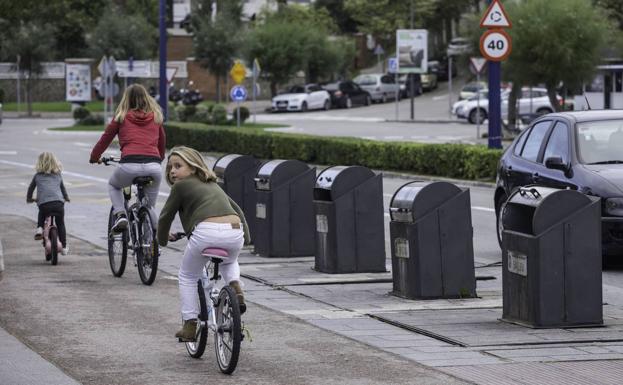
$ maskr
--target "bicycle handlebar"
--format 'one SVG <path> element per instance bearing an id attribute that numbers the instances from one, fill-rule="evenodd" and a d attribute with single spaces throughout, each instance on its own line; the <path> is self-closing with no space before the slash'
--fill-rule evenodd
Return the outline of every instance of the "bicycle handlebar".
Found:
<path id="1" fill-rule="evenodd" d="M 104 163 L 107 167 L 111 162 L 113 163 L 117 163 L 121 160 L 120 159 L 112 156 L 108 157 L 103 157 L 100 159 L 101 163 Z"/>
<path id="2" fill-rule="evenodd" d="M 177 232 L 173 234 L 175 238 L 176 239 L 171 239 L 168 241 L 173 242 L 177 241 L 186 236 L 186 233 L 182 232 Z"/>

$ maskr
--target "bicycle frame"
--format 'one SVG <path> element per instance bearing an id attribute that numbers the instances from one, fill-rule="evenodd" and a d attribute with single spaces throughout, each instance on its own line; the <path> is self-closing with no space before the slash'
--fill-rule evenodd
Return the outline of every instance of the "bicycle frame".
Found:
<path id="1" fill-rule="evenodd" d="M 219 290 L 217 283 L 220 279 L 218 272 L 218 268 L 219 264 L 211 260 L 205 264 L 203 275 L 200 281 L 206 296 L 206 303 L 208 316 L 208 320 L 198 320 L 197 335 L 201 332 L 203 328 L 207 328 L 214 333 L 217 333 L 216 313 L 214 310 L 218 300 Z M 213 265 L 214 269 L 214 273 L 212 277 L 208 277 L 208 273 L 211 269 Z"/>
<path id="2" fill-rule="evenodd" d="M 52 252 L 52 244 L 49 235 L 50 229 L 56 228 L 54 217 L 53 215 L 46 217 L 44 224 L 43 233 L 43 246 L 45 250 L 46 256 Z M 56 250 L 60 253 L 62 249 L 62 245 L 59 238 L 57 238 Z"/>
<path id="3" fill-rule="evenodd" d="M 134 195 L 135 198 L 134 202 L 130 203 L 131 198 L 131 194 L 126 194 L 124 190 L 125 207 L 128 217 L 130 232 L 130 238 L 132 242 L 132 249 L 135 267 L 136 265 L 136 255 L 139 247 L 145 247 L 145 245 L 139 245 L 137 240 L 139 232 L 138 225 L 139 227 L 138 214 L 139 210 L 143 207 L 149 207 L 148 197 L 144 194 L 144 186 L 140 184 L 135 184 L 136 188 Z M 131 186 L 127 188 L 131 189 Z"/>

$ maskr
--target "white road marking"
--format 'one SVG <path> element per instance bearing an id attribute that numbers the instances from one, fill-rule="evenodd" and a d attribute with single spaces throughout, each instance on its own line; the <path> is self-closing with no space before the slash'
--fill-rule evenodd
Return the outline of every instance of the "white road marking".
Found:
<path id="1" fill-rule="evenodd" d="M 0 155 L 17 155 L 17 151 L 0 151 Z"/>
<path id="2" fill-rule="evenodd" d="M 94 181 L 102 183 L 108 183 L 108 179 L 95 177 L 79 173 L 64 170 L 62 174 L 76 177 Z M 9 161 L 0 159 L 0 164 L 5 164 L 32 169 L 32 165 Z M 169 194 L 162 192 L 158 192 L 159 196 L 169 197 Z"/>
<path id="3" fill-rule="evenodd" d="M 446 94 L 442 95 L 436 96 L 432 98 L 433 100 L 434 101 L 443 100 L 448 98 L 448 94 Z"/>

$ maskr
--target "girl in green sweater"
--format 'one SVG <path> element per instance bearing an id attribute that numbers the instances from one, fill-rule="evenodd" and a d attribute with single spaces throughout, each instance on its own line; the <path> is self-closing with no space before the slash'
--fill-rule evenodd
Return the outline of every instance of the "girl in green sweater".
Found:
<path id="1" fill-rule="evenodd" d="M 195 333 L 199 308 L 196 285 L 202 274 L 206 260 L 201 254 L 205 248 L 215 247 L 227 250 L 229 255 L 220 265 L 222 278 L 236 291 L 240 306 L 240 310 L 243 314 L 246 308 L 240 281 L 240 270 L 237 258 L 244 243 L 250 242 L 248 227 L 241 209 L 216 183 L 216 176 L 205 163 L 200 153 L 189 147 L 180 146 L 172 149 L 166 166 L 166 179 L 171 188 L 170 194 L 160 214 L 157 231 L 159 244 L 164 247 L 169 240 L 175 241 L 178 236 L 169 233 L 172 222 L 178 212 L 185 233 L 190 235 L 178 274 L 183 327 L 175 336 L 186 342 L 195 340 Z"/>

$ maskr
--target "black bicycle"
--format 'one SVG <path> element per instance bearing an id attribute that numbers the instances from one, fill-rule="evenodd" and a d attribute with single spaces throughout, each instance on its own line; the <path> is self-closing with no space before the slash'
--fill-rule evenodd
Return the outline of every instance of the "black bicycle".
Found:
<path id="1" fill-rule="evenodd" d="M 132 250 L 135 264 L 138 268 L 139 275 L 143 284 L 150 285 L 154 282 L 157 273 L 158 261 L 160 253 L 154 228 L 149 211 L 149 201 L 144 191 L 144 187 L 152 183 L 154 178 L 147 176 L 135 177 L 132 183 L 135 187 L 135 199 L 131 203 L 132 193 L 132 186 L 124 188 L 124 204 L 128 221 L 128 228 L 121 232 L 113 232 L 112 228 L 115 222 L 115 217 L 111 206 L 108 223 L 108 252 L 111 271 L 115 277 L 121 277 L 125 271 L 128 249 Z M 112 157 L 102 157 L 101 162 L 107 166 L 111 163 L 118 163 L 120 159 Z"/>

